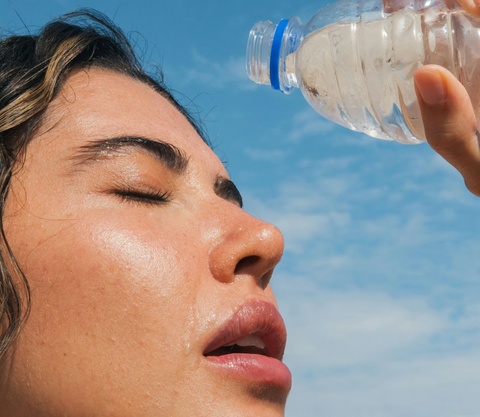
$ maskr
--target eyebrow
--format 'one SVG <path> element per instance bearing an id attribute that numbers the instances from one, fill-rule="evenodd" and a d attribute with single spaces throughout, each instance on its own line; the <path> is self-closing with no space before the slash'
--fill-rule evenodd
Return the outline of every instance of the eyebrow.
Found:
<path id="1" fill-rule="evenodd" d="M 177 173 L 184 173 L 188 165 L 188 159 L 183 151 L 171 144 L 161 141 L 135 136 L 122 136 L 108 139 L 94 140 L 78 148 L 74 154 L 69 159 L 74 160 L 76 167 L 105 159 L 116 153 L 120 153 L 124 149 L 131 148 L 145 152 L 157 159 L 170 170 Z"/>
<path id="2" fill-rule="evenodd" d="M 78 148 L 74 154 L 69 159 L 75 161 L 75 166 L 87 164 L 98 161 L 103 160 L 116 153 L 120 153 L 124 148 L 132 148 L 146 152 L 158 160 L 170 170 L 179 174 L 185 172 L 187 168 L 189 160 L 182 150 L 171 144 L 162 141 L 149 139 L 144 137 L 134 136 L 122 136 L 113 138 L 94 140 Z M 228 201 L 235 203 L 241 208 L 243 208 L 243 199 L 236 185 L 230 180 L 222 176 L 218 176 L 214 184 L 214 191 L 216 195 Z"/>

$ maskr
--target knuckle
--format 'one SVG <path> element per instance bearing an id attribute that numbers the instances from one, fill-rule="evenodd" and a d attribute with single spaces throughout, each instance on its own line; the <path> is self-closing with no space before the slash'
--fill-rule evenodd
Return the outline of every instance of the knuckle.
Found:
<path id="1" fill-rule="evenodd" d="M 453 163 L 460 161 L 465 158 L 469 158 L 471 153 L 478 148 L 478 138 L 476 132 L 471 132 L 467 135 L 463 135 L 451 130 L 449 131 L 442 131 L 434 132 L 427 136 L 428 141 L 432 148 L 446 159 Z"/>

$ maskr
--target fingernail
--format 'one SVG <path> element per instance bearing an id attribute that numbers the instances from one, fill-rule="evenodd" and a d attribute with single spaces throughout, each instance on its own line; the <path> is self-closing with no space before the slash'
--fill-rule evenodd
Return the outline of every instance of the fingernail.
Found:
<path id="1" fill-rule="evenodd" d="M 446 89 L 443 77 L 438 70 L 431 70 L 427 71 L 424 71 L 416 77 L 415 82 L 418 89 L 425 103 L 431 105 L 439 104 L 446 99 Z"/>

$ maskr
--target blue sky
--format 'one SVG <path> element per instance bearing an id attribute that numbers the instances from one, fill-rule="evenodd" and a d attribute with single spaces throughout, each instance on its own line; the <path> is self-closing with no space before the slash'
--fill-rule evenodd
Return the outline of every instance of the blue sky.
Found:
<path id="1" fill-rule="evenodd" d="M 245 198 L 246 210 L 279 226 L 285 237 L 287 250 L 272 282 L 290 334 L 286 360 L 293 373 L 294 385 L 287 408 L 287 416 L 326 417 L 480 417 L 480 244 L 479 201 L 465 190 L 461 177 L 426 145 L 409 146 L 377 140 L 347 130 L 321 118 L 306 103 L 298 90 L 288 97 L 263 86 L 257 86 L 248 80 L 244 67 L 246 40 L 251 26 L 260 19 L 275 21 L 298 14 L 305 23 L 325 2 L 321 1 L 185 0 L 146 1 L 0 0 L 0 27 L 7 31 L 22 31 L 23 22 L 33 31 L 51 18 L 81 6 L 94 7 L 105 13 L 134 37 L 146 65 L 159 64 L 164 68 L 166 82 L 189 109 L 203 119 L 212 143 Z"/>

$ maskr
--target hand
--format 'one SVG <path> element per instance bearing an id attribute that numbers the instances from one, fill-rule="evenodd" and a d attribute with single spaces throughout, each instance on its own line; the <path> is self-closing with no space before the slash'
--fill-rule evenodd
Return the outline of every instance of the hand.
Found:
<path id="1" fill-rule="evenodd" d="M 449 71 L 442 67 L 434 65 L 428 65 L 417 70 L 414 76 L 416 92 L 419 102 L 427 140 L 433 149 L 458 170 L 464 178 L 466 186 L 473 194 L 480 196 L 480 153 L 479 136 L 477 132 L 477 123 L 471 101 L 464 87 Z M 476 7 L 471 0 L 458 1 L 467 12 L 480 17 L 480 7 Z"/>

